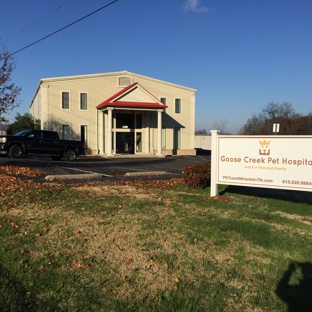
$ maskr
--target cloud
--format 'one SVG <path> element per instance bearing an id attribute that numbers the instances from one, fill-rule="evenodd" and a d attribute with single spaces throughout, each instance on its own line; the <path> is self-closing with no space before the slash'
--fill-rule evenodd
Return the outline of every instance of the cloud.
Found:
<path id="1" fill-rule="evenodd" d="M 183 6 L 185 12 L 186 11 L 191 11 L 196 13 L 200 13 L 211 12 L 215 10 L 213 9 L 209 8 L 205 6 L 199 6 L 199 0 L 186 0 Z"/>

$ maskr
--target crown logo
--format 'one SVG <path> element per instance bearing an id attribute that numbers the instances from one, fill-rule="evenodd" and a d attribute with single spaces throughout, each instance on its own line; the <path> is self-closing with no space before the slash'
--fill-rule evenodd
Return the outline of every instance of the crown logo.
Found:
<path id="1" fill-rule="evenodd" d="M 264 140 L 265 141 L 259 141 L 260 145 L 265 146 L 271 145 L 270 144 L 271 141 L 268 141 Z"/>
<path id="2" fill-rule="evenodd" d="M 259 155 L 269 156 L 270 155 L 270 151 L 269 146 L 271 141 L 262 140 L 264 141 L 259 140 L 260 145 L 261 147 L 259 149 Z"/>

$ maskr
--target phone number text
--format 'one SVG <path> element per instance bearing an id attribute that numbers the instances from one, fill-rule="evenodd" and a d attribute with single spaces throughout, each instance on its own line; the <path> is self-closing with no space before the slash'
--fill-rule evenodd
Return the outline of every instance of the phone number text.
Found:
<path id="1" fill-rule="evenodd" d="M 282 183 L 285 184 L 300 185 L 312 185 L 312 181 L 306 181 L 290 180 L 282 180 Z"/>

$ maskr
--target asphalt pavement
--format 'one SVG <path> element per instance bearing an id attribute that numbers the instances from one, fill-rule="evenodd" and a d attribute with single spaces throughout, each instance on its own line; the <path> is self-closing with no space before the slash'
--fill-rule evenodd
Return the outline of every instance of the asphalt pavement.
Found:
<path id="1" fill-rule="evenodd" d="M 37 155 L 24 155 L 19 159 L 14 159 L 7 157 L 0 157 L 0 171 L 1 165 L 20 166 L 36 169 L 44 172 L 35 177 L 21 176 L 14 174 L 12 169 L 12 175 L 38 183 L 85 183 L 99 181 L 105 182 L 112 181 L 168 179 L 182 177 L 182 173 L 185 166 L 190 164 L 201 163 L 211 159 L 208 152 L 207 155 L 187 156 L 151 157 L 130 157 L 125 156 L 119 157 L 107 158 L 99 156 L 80 156 L 75 162 L 68 162 L 64 160 L 58 161 L 53 161 L 49 156 Z"/>

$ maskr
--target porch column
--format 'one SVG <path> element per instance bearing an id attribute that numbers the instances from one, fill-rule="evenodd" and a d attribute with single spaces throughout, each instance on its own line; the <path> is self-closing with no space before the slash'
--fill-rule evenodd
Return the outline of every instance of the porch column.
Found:
<path id="1" fill-rule="evenodd" d="M 112 156 L 112 108 L 108 108 L 107 110 L 108 112 L 108 116 L 107 131 L 108 140 L 107 138 L 108 145 L 107 148 L 107 156 Z"/>
<path id="2" fill-rule="evenodd" d="M 157 126 L 158 134 L 157 155 L 162 155 L 162 143 L 161 145 L 162 139 L 162 110 L 158 110 Z"/>

